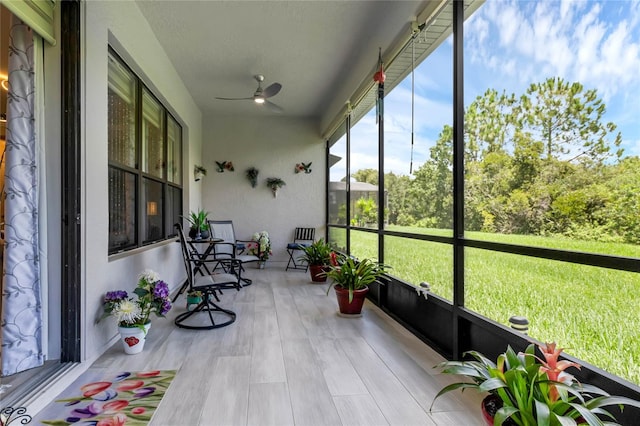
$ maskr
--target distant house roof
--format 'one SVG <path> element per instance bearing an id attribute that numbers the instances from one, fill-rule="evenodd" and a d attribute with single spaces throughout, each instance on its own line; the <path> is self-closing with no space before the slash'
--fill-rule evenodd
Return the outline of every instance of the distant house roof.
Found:
<path id="1" fill-rule="evenodd" d="M 369 183 L 363 182 L 351 182 L 350 187 L 351 191 L 370 192 L 378 192 L 378 186 Z M 346 182 L 338 181 L 340 182 L 329 182 L 329 190 L 340 191 L 346 191 Z"/>

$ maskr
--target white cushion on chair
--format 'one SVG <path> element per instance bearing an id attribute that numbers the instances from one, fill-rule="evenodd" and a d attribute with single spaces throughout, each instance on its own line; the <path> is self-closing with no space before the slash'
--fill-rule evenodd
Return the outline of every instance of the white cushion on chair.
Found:
<path id="1" fill-rule="evenodd" d="M 236 257 L 235 258 L 239 260 L 243 263 L 261 260 L 257 256 L 253 255 L 236 255 Z"/>
<path id="2" fill-rule="evenodd" d="M 195 287 L 201 287 L 208 286 L 215 283 L 211 275 L 206 275 L 204 276 L 196 276 L 194 277 L 194 281 L 195 281 L 193 285 Z"/>

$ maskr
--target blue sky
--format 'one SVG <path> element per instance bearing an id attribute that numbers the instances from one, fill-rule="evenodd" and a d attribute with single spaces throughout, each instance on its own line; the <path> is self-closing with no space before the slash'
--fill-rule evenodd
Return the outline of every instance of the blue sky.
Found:
<path id="1" fill-rule="evenodd" d="M 541 82 L 550 77 L 558 76 L 569 82 L 578 81 L 587 89 L 596 89 L 608 108 L 604 120 L 616 123 L 623 138 L 622 146 L 626 156 L 640 155 L 640 0 L 578 1 L 574 0 L 510 1 L 487 0 L 465 23 L 465 106 L 489 88 L 521 95 L 531 83 Z M 415 69 L 414 171 L 429 157 L 429 150 L 444 125 L 452 123 L 452 47 L 450 38 Z M 411 81 L 409 76 L 385 98 L 385 172 L 409 174 L 411 137 Z M 375 116 L 371 113 L 357 124 L 352 133 L 352 172 L 361 168 L 377 168 Z M 336 178 L 340 172 L 332 169 L 332 179 Z"/>

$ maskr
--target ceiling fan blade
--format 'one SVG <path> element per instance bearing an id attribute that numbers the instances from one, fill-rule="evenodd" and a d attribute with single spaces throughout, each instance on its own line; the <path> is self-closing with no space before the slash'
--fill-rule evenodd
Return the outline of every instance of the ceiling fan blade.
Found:
<path id="1" fill-rule="evenodd" d="M 262 96 L 263 94 L 264 98 L 268 98 L 274 96 L 279 93 L 280 89 L 281 91 L 282 85 L 279 83 L 274 83 L 267 87 L 267 88 L 263 89 Z"/>
<path id="2" fill-rule="evenodd" d="M 270 101 L 266 100 L 265 103 L 264 103 L 269 110 L 277 113 L 281 113 L 284 112 L 284 109 L 278 105 Z"/>
<path id="3" fill-rule="evenodd" d="M 224 100 L 251 100 L 255 99 L 253 97 L 243 98 L 231 98 L 219 97 L 215 97 L 215 99 Z"/>

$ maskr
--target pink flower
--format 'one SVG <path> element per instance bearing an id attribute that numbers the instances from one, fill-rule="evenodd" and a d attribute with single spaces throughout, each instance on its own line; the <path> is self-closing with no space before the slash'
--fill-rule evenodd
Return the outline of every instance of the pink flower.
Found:
<path id="1" fill-rule="evenodd" d="M 143 414 L 146 410 L 144 407 L 136 407 L 131 410 L 132 414 L 139 415 Z"/>
<path id="2" fill-rule="evenodd" d="M 152 370 L 154 371 L 140 372 L 136 373 L 136 376 L 139 377 L 152 377 L 157 376 L 161 373 L 160 372 L 159 370 Z"/>
<path id="3" fill-rule="evenodd" d="M 557 348 L 555 342 L 551 343 L 545 343 L 545 345 L 540 345 L 539 347 L 546 361 L 539 359 L 541 364 L 540 371 L 546 374 L 550 381 L 561 381 L 570 380 L 572 376 L 565 374 L 564 370 L 572 366 L 580 369 L 580 365 L 576 363 L 565 360 L 557 360 L 564 348 Z M 550 390 L 549 395 L 552 402 L 558 400 L 559 394 L 555 385 L 550 385 Z"/>
<path id="4" fill-rule="evenodd" d="M 102 419 L 96 423 L 96 426 L 124 426 L 127 418 L 125 414 L 121 413 L 116 413 L 113 417 L 105 419 Z"/>
<path id="5" fill-rule="evenodd" d="M 118 391 L 128 391 L 136 389 L 144 385 L 144 382 L 140 380 L 128 380 L 121 382 L 121 383 L 117 388 Z"/>
<path id="6" fill-rule="evenodd" d="M 123 409 L 129 405 L 129 402 L 125 400 L 114 400 L 116 401 L 111 401 L 104 404 L 102 408 L 104 412 L 114 412 L 119 411 Z"/>
<path id="7" fill-rule="evenodd" d="M 96 382 L 90 383 L 85 385 L 81 387 L 81 391 L 83 392 L 83 396 L 88 398 L 99 393 L 104 391 L 109 388 L 112 384 L 112 382 Z"/>

